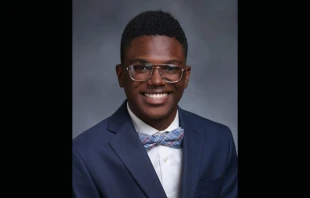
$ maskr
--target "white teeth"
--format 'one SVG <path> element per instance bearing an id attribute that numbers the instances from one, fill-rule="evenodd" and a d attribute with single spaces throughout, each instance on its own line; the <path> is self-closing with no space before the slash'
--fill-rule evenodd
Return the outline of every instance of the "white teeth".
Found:
<path id="1" fill-rule="evenodd" d="M 167 97 L 168 94 L 167 93 L 159 94 L 151 94 L 145 93 L 144 95 L 153 99 L 161 99 Z"/>

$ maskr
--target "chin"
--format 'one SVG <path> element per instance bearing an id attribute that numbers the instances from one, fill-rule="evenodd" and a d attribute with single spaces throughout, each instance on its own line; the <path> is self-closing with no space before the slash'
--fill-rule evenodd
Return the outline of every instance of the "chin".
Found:
<path id="1" fill-rule="evenodd" d="M 172 109 L 161 108 L 159 107 L 160 108 L 153 107 L 155 108 L 151 108 L 147 107 L 149 108 L 142 109 L 143 114 L 142 112 L 143 117 L 147 118 L 148 119 L 158 120 L 159 119 L 167 118 L 172 111 Z"/>
<path id="2" fill-rule="evenodd" d="M 151 113 L 148 113 L 144 114 L 144 117 L 150 120 L 158 120 L 166 117 L 167 115 L 168 114 L 154 113 L 149 114 Z"/>

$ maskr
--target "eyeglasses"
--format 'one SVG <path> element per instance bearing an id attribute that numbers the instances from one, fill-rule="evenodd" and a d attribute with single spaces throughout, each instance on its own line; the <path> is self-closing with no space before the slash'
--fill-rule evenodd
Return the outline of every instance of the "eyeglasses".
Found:
<path id="1" fill-rule="evenodd" d="M 136 64 L 125 67 L 129 72 L 130 78 L 134 81 L 140 81 L 140 82 L 144 81 L 148 81 L 151 77 L 154 71 L 154 68 L 157 68 L 159 72 L 161 77 L 165 82 L 170 83 L 175 83 L 179 81 L 180 81 L 183 76 L 185 69 L 184 69 L 177 65 L 169 64 L 152 64 L 146 63 L 144 64 Z"/>

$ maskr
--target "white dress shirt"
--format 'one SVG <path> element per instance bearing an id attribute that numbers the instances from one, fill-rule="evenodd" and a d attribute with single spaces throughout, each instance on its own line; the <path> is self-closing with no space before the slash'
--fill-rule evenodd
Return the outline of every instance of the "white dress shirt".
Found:
<path id="1" fill-rule="evenodd" d="M 148 155 L 151 161 L 161 183 L 168 198 L 179 198 L 180 196 L 181 173 L 182 165 L 182 149 L 176 149 L 161 145 L 158 145 L 148 151 Z M 127 107 L 129 114 L 131 118 L 136 131 L 139 133 L 144 133 L 150 135 L 152 135 L 158 132 L 162 133 L 166 131 L 170 131 L 175 129 L 179 127 L 179 122 L 178 111 L 174 120 L 168 128 L 162 131 L 159 131 L 145 123 L 136 116 L 133 113 L 130 109 L 127 102 Z"/>

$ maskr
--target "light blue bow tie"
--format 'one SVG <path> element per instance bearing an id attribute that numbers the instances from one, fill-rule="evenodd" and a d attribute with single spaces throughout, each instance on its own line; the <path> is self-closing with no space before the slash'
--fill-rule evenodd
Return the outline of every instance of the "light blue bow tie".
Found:
<path id="1" fill-rule="evenodd" d="M 146 149 L 148 151 L 157 145 L 162 145 L 177 149 L 180 149 L 184 134 L 184 129 L 183 129 L 180 127 L 170 132 L 158 133 L 156 133 L 152 135 L 148 135 L 143 133 L 139 133 L 139 137 L 142 143 Z"/>

